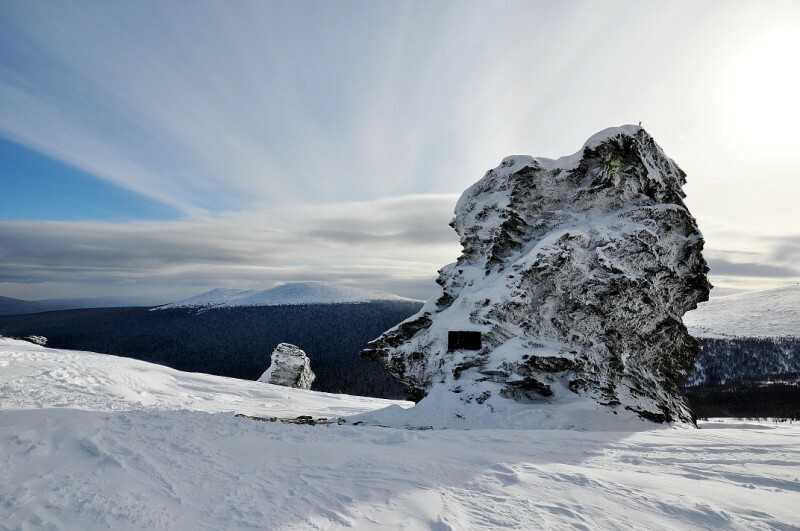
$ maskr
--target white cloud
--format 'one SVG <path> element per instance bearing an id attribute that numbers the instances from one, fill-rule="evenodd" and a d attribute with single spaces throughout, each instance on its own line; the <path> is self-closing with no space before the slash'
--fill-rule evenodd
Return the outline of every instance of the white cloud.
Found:
<path id="1" fill-rule="evenodd" d="M 260 290 L 281 283 L 297 281 L 327 281 L 389 291 L 423 300 L 438 293 L 434 281 L 437 269 L 455 260 L 461 252 L 456 233 L 448 226 L 457 195 L 417 195 L 362 202 L 336 203 L 265 209 L 259 212 L 208 214 L 184 221 L 116 224 L 97 222 L 0 222 L 0 290 L 4 295 L 31 298 L 91 296 L 125 296 L 148 297 L 153 303 L 173 301 L 217 286 Z M 717 289 L 714 295 L 796 282 L 800 277 L 796 267 L 800 236 L 767 239 L 754 235 L 746 240 L 726 238 L 741 236 L 716 227 L 707 237 L 706 255 L 711 267 L 710 277 Z"/>
<path id="2" fill-rule="evenodd" d="M 447 226 L 456 197 L 452 196 L 414 196 L 368 202 L 309 206 L 273 210 L 268 214 L 228 214 L 168 223 L 34 222 L 0 222 L 0 287 L 6 295 L 36 298 L 88 295 L 150 295 L 154 302 L 176 299 L 213 287 L 264 288 L 290 281 L 328 281 L 386 290 L 425 299 L 437 288 L 433 282 L 438 268 L 456 259 L 460 249 L 455 232 Z"/>

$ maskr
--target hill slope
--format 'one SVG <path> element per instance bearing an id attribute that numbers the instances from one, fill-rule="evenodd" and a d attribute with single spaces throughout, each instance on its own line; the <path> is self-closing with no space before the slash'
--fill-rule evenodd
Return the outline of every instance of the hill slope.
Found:
<path id="1" fill-rule="evenodd" d="M 698 308 L 685 314 L 684 321 L 691 334 L 700 337 L 725 338 L 738 337 L 784 337 L 789 336 L 800 337 L 800 284 L 766 290 L 740 293 L 711 299 L 698 305 Z"/>
<path id="2" fill-rule="evenodd" d="M 65 309 L 71 306 L 67 304 L 60 304 L 56 302 L 48 302 L 30 301 L 0 296 L 0 316 L 5 315 L 15 315 L 37 313 Z"/>
<path id="3" fill-rule="evenodd" d="M 363 289 L 318 282 L 286 284 L 265 290 L 241 290 L 220 288 L 173 303 L 162 306 L 155 309 L 244 307 L 261 306 L 296 305 L 355 303 L 383 301 L 422 302 L 381 291 Z"/>

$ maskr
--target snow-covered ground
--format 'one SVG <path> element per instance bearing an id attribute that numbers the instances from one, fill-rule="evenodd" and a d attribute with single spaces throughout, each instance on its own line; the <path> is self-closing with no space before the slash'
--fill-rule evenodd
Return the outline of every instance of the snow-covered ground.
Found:
<path id="1" fill-rule="evenodd" d="M 660 428 L 639 423 L 624 431 L 523 430 L 410 430 L 348 424 L 311 426 L 261 422 L 234 416 L 235 412 L 265 416 L 347 416 L 367 414 L 393 403 L 381 400 L 318 393 L 178 371 L 125 358 L 52 349 L 0 338 L 0 529 L 339 529 L 675 529 L 793 529 L 800 525 L 800 425 L 768 422 L 702 422 L 700 430 Z"/>
<path id="2" fill-rule="evenodd" d="M 800 336 L 800 284 L 777 288 L 743 293 L 714 298 L 699 304 L 697 309 L 684 314 L 683 320 L 690 332 L 695 336 L 724 338 L 737 337 L 759 337 Z"/>
<path id="3" fill-rule="evenodd" d="M 420 302 L 383 291 L 363 289 L 320 282 L 307 282 L 286 284 L 265 290 L 243 290 L 219 288 L 173 303 L 161 306 L 154 309 L 197 308 L 218 308 L 287 305 L 358 303 L 377 301 L 389 301 Z"/>

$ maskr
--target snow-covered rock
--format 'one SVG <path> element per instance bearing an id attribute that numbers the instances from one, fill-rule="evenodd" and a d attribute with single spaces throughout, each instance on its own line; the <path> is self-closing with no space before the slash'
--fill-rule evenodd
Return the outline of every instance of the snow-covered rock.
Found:
<path id="1" fill-rule="evenodd" d="M 350 303 L 363 303 L 377 301 L 400 301 L 411 302 L 415 300 L 378 290 L 370 290 L 321 282 L 303 282 L 286 284 L 265 290 L 243 290 L 219 288 L 173 303 L 154 308 L 156 310 L 183 308 L 209 309 L 214 308 L 270 306 L 285 305 L 337 304 Z"/>
<path id="2" fill-rule="evenodd" d="M 627 416 L 632 412 L 648 420 L 693 422 L 691 411 L 679 388 L 698 355 L 698 345 L 681 321 L 683 314 L 709 298 L 708 268 L 701 253 L 704 241 L 695 221 L 683 203 L 685 174 L 641 127 L 625 126 L 605 130 L 590 138 L 578 153 L 555 160 L 525 156 L 509 156 L 460 196 L 451 225 L 460 235 L 463 253 L 456 262 L 440 269 L 441 296 L 428 301 L 419 313 L 377 338 L 363 355 L 378 361 L 409 387 L 409 398 L 435 400 L 452 405 L 454 396 L 463 409 L 453 415 L 482 417 L 487 411 L 508 411 L 509 402 L 553 404 L 581 399 L 608 407 L 606 411 Z"/>
<path id="3" fill-rule="evenodd" d="M 310 361 L 305 352 L 297 346 L 287 343 L 280 343 L 271 354 L 271 365 L 262 375 L 258 381 L 288 387 L 302 389 L 310 389 L 315 377 L 310 367 Z"/>
<path id="4" fill-rule="evenodd" d="M 23 338 L 24 340 L 37 345 L 44 346 L 47 344 L 48 340 L 46 337 L 42 336 L 35 335 L 31 335 Z"/>

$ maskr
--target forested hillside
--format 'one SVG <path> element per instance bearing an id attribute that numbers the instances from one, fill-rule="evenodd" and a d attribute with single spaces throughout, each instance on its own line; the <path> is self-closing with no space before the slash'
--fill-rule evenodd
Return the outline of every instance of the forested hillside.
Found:
<path id="1" fill-rule="evenodd" d="M 307 305 L 231 308 L 201 311 L 181 309 L 150 311 L 146 308 L 114 308 L 73 310 L 0 317 L 0 335 L 14 337 L 37 335 L 48 337 L 48 347 L 91 351 L 129 357 L 161 364 L 184 371 L 199 372 L 251 380 L 257 379 L 269 366 L 271 352 L 279 342 L 294 343 L 307 353 L 317 377 L 313 390 L 390 398 L 405 398 L 402 386 L 377 364 L 360 357 L 359 353 L 369 341 L 417 311 L 422 304 L 415 302 L 382 301 L 352 304 Z"/>
<path id="2" fill-rule="evenodd" d="M 751 337 L 709 338 L 699 338 L 701 346 L 701 353 L 696 363 L 696 369 L 688 376 L 686 386 L 709 385 L 720 385 L 735 381 L 752 380 L 777 375 L 800 373 L 800 337 Z"/>
<path id="3" fill-rule="evenodd" d="M 767 417 L 800 418 L 800 337 L 737 337 L 715 338 L 700 337 L 701 351 L 694 370 L 687 379 L 684 390 L 698 417 Z"/>

